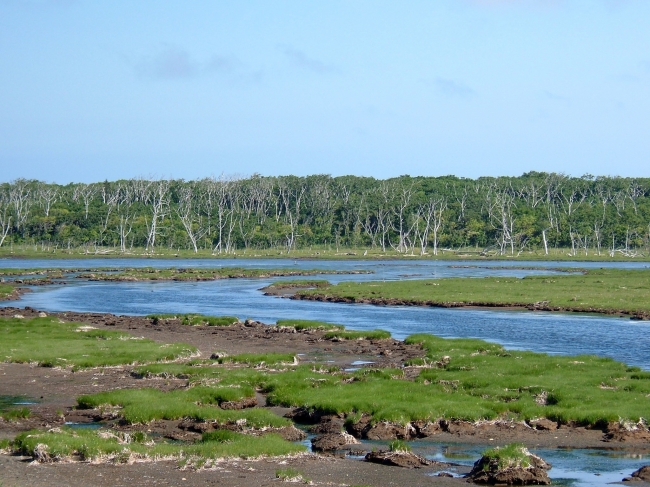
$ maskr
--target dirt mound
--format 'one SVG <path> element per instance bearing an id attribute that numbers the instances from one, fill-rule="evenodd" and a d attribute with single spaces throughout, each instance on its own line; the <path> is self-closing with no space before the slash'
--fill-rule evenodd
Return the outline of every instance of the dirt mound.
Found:
<path id="1" fill-rule="evenodd" d="M 644 466 L 632 473 L 630 477 L 623 478 L 623 481 L 641 481 L 650 483 L 650 466 Z"/>
<path id="2" fill-rule="evenodd" d="M 636 442 L 646 442 L 650 441 L 650 432 L 645 424 L 641 423 L 635 424 L 622 424 L 618 422 L 613 422 L 608 424 L 604 437 L 604 441 Z"/>
<path id="3" fill-rule="evenodd" d="M 421 468 L 427 466 L 433 465 L 435 462 L 430 461 L 411 452 L 401 451 L 378 451 L 368 453 L 365 457 L 365 461 L 391 466 L 395 466 L 407 468 Z"/>
<path id="4" fill-rule="evenodd" d="M 480 484 L 488 484 L 493 485 L 497 484 L 514 485 L 550 485 L 551 481 L 546 471 L 552 467 L 549 464 L 539 457 L 528 452 L 524 449 L 530 465 L 526 467 L 519 465 L 509 466 L 503 467 L 499 465 L 498 459 L 484 456 L 475 463 L 471 472 L 467 475 L 468 481 Z"/>
<path id="5" fill-rule="evenodd" d="M 360 443 L 353 436 L 347 433 L 337 433 L 335 434 L 330 433 L 317 436 L 311 440 L 313 451 L 335 451 L 340 449 L 345 446 Z"/>

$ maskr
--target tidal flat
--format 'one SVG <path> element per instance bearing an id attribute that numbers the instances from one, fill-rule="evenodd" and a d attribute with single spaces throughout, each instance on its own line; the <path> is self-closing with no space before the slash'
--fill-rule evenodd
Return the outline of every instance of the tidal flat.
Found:
<path id="1" fill-rule="evenodd" d="M 38 486 L 64 473 L 81 481 L 91 474 L 99 481 L 117 483 L 138 471 L 160 480 L 182 475 L 190 485 L 203 485 L 209 479 L 235 485 L 275 485 L 277 471 L 291 467 L 317 485 L 333 481 L 342 485 L 463 485 L 463 478 L 437 477 L 437 472 L 452 470 L 458 476 L 469 469 L 442 461 L 416 469 L 371 465 L 355 459 L 394 440 L 506 445 L 515 441 L 533 448 L 587 448 L 614 449 L 635 454 L 648 448 L 650 437 L 643 418 L 650 389 L 649 373 L 599 357 L 561 357 L 515 351 L 478 340 L 446 340 L 422 334 L 401 341 L 373 334 L 345 337 L 341 324 L 288 320 L 272 325 L 249 320 L 211 325 L 210 318 L 185 320 L 183 315 L 139 317 L 76 313 L 44 313 L 31 309 L 3 308 L 0 327 L 3 380 L 0 395 L 33 399 L 34 404 L 5 406 L 0 428 L 4 482 L 26 475 Z M 309 453 L 310 439 L 327 434 L 348 434 L 356 441 L 323 454 Z M 57 347 L 44 347 L 34 338 L 44 333 L 57 339 Z M 111 341 L 123 345 L 120 357 L 112 352 Z M 17 460 L 27 457 L 38 464 L 36 470 Z M 162 466 L 152 475 L 151 463 Z M 25 407 L 29 413 L 10 414 Z"/>

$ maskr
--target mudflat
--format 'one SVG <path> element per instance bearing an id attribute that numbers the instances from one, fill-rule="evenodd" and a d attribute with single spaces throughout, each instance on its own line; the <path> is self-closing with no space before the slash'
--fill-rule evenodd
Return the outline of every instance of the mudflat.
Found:
<path id="1" fill-rule="evenodd" d="M 135 459 L 121 464 L 76 461 L 36 462 L 30 457 L 0 454 L 0 481 L 4 486 L 35 485 L 253 485 L 278 485 L 278 471 L 294 469 L 317 485 L 462 485 L 465 479 L 437 476 L 440 472 L 452 470 L 457 475 L 467 473 L 469 468 L 435 462 L 421 468 L 402 468 L 360 461 L 371 449 L 359 443 L 324 454 L 305 453 L 255 460 L 218 460 L 206 468 L 180 467 L 177 461 L 149 461 Z M 120 330 L 161 343 L 184 343 L 195 346 L 199 357 L 294 353 L 301 363 L 351 369 L 361 362 L 374 371 L 401 369 L 407 374 L 416 374 L 418 370 L 404 365 L 426 358 L 426 351 L 418 344 L 389 339 L 345 340 L 327 337 L 327 331 L 314 328 L 296 329 L 250 321 L 223 326 L 186 326 L 177 321 L 93 313 L 47 313 L 62 321 L 86 324 L 98 330 Z M 0 396 L 22 396 L 32 401 L 29 417 L 0 421 L 0 439 L 9 439 L 27 430 L 59 428 L 67 423 L 93 424 L 99 422 L 113 431 L 131 434 L 141 432 L 153 437 L 179 441 L 195 440 L 212 427 L 204 421 L 180 419 L 131 424 L 96 408 L 80 409 L 77 399 L 81 396 L 116 390 L 150 388 L 165 392 L 187 390 L 192 381 L 181 374 L 144 374 L 134 364 L 75 370 L 64 367 L 45 367 L 32 363 L 1 363 L 0 368 Z M 631 434 L 611 429 L 612 425 L 586 427 L 549 421 L 534 423 L 508 420 L 474 421 L 439 420 L 410 426 L 408 432 L 387 421 L 373 426 L 361 415 L 356 424 L 347 424 L 348 430 L 361 439 L 426 438 L 437 441 L 501 445 L 518 441 L 529 447 L 612 448 L 638 453 L 650 451 L 650 435 L 643 431 Z M 256 391 L 253 404 L 234 406 L 268 410 L 279 416 L 292 418 L 302 429 L 321 434 L 344 426 L 344 415 L 309 412 L 298 408 L 267 406 L 265 391 Z M 26 320 L 44 314 L 35 309 L 5 308 L 0 310 L 0 317 L 22 316 Z M 292 429 L 285 432 L 287 439 L 296 440 L 304 436 L 295 436 Z"/>

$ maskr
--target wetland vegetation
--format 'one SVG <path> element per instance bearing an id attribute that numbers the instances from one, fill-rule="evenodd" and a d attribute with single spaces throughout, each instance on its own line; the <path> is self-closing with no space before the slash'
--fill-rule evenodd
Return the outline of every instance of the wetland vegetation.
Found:
<path id="1" fill-rule="evenodd" d="M 640 269 L 588 269 L 575 274 L 566 274 L 523 277 L 447 278 L 431 280 L 408 280 L 381 282 L 343 282 L 336 285 L 310 290 L 299 290 L 295 297 L 302 299 L 380 304 L 437 306 L 452 307 L 462 306 L 515 307 L 540 310 L 590 312 L 610 314 L 623 314 L 645 319 L 650 318 L 650 270 Z"/>
<path id="2" fill-rule="evenodd" d="M 174 360 L 184 357 L 190 357 L 197 352 L 195 347 L 180 343 L 161 343 L 117 331 L 101 330 L 83 323 L 67 323 L 56 317 L 42 317 L 26 319 L 18 314 L 11 318 L 0 318 L 0 357 L 3 362 L 26 363 L 34 363 L 46 367 L 60 367 L 83 368 L 132 364 Z"/>

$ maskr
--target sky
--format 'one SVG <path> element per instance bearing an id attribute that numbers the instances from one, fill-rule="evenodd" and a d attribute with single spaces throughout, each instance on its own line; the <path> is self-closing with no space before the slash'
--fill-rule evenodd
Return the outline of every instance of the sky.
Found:
<path id="1" fill-rule="evenodd" d="M 24 178 L 60 183 L 101 181 L 135 177 L 196 178 L 225 175 L 349 174 L 387 178 L 407 174 L 414 176 L 515 176 L 530 171 L 649 177 L 650 167 L 650 0 L 356 0 L 166 1 L 0 0 L 0 182 Z"/>

